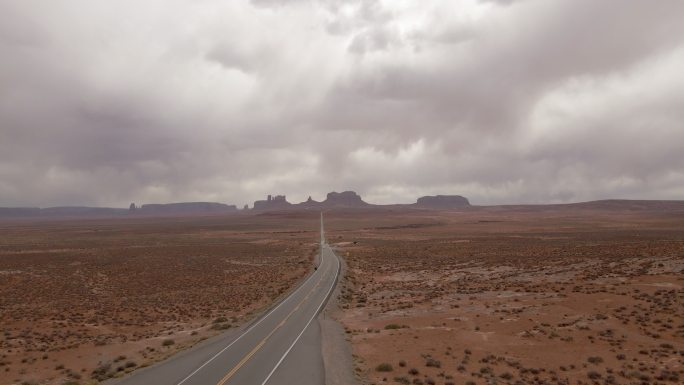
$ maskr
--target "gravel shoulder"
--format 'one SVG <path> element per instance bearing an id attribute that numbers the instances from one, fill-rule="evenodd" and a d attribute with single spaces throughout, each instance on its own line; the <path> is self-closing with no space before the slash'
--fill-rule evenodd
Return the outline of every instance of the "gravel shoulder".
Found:
<path id="1" fill-rule="evenodd" d="M 341 281 L 345 275 L 347 270 L 347 266 L 345 260 L 336 251 L 341 263 L 341 270 L 338 283 L 328 302 L 324 311 L 320 314 L 318 319 L 321 333 L 321 349 L 323 358 L 325 374 L 325 385 L 356 385 L 361 384 L 354 374 L 352 353 L 350 344 L 346 337 L 345 331 L 338 319 L 340 312 L 338 299 L 341 291 Z"/>

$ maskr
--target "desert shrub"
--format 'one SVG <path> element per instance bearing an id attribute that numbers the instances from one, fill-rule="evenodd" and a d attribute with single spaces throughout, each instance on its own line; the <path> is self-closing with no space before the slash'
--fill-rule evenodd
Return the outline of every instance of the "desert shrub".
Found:
<path id="1" fill-rule="evenodd" d="M 382 363 L 376 366 L 376 371 L 381 372 L 390 372 L 394 370 L 392 365 L 388 363 Z"/>
<path id="2" fill-rule="evenodd" d="M 214 323 L 211 328 L 213 330 L 224 330 L 228 329 L 232 327 L 232 325 L 228 323 Z"/>
<path id="3" fill-rule="evenodd" d="M 101 381 L 105 380 L 111 377 L 112 375 L 110 372 L 111 367 L 111 363 L 106 363 L 98 366 L 92 371 L 91 376 L 92 378 L 96 380 Z"/>
<path id="4" fill-rule="evenodd" d="M 513 377 L 512 373 L 506 372 L 502 374 L 501 373 L 500 378 L 507 380 L 511 380 Z"/>
<path id="5" fill-rule="evenodd" d="M 640 371 L 637 375 L 637 378 L 642 381 L 645 382 L 649 381 L 650 380 L 650 376 L 649 375 L 645 373 L 640 373 Z"/>
<path id="6" fill-rule="evenodd" d="M 593 380 L 599 379 L 601 376 L 601 374 L 595 371 L 589 371 L 586 376 Z"/>
<path id="7" fill-rule="evenodd" d="M 597 356 L 592 356 L 587 359 L 587 361 L 590 363 L 597 365 L 603 362 L 603 360 L 601 357 Z"/>
<path id="8" fill-rule="evenodd" d="M 426 362 L 426 366 L 429 367 L 441 368 L 441 363 L 440 361 L 433 358 L 427 358 Z"/>
<path id="9" fill-rule="evenodd" d="M 661 381 L 669 381 L 677 383 L 680 380 L 679 373 L 675 372 L 676 371 L 661 370 L 660 374 L 656 376 L 656 380 L 657 379 Z"/>
<path id="10" fill-rule="evenodd" d="M 387 330 L 393 330 L 397 329 L 408 328 L 408 326 L 406 325 L 401 325 L 393 323 L 391 324 L 389 324 L 385 325 L 384 329 Z"/>
<path id="11" fill-rule="evenodd" d="M 68 369 L 66 374 L 69 377 L 73 380 L 77 380 L 82 378 L 81 374 L 70 369 Z"/>
<path id="12" fill-rule="evenodd" d="M 405 385 L 409 385 L 410 383 L 409 379 L 407 377 L 403 376 L 397 376 L 399 377 L 394 377 L 394 381 L 401 384 Z"/>
<path id="13" fill-rule="evenodd" d="M 175 344 L 175 341 L 172 339 L 166 339 L 162 342 L 162 346 L 170 346 Z"/>
<path id="14" fill-rule="evenodd" d="M 405 360 L 400 360 L 399 362 L 399 366 L 401 367 L 405 367 L 407 363 L 406 362 Z"/>
<path id="15" fill-rule="evenodd" d="M 416 368 L 412 368 L 407 372 L 411 375 L 415 375 L 414 376 L 420 373 L 419 372 Z"/>

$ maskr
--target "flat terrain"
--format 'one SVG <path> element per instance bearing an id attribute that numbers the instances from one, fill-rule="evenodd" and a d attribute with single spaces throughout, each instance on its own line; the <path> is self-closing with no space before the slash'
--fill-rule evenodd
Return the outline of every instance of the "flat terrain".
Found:
<path id="1" fill-rule="evenodd" d="M 114 385 L 225 385 L 263 384 L 276 385 L 284 384 L 319 385 L 324 384 L 323 364 L 321 357 L 321 340 L 312 326 L 318 324 L 314 321 L 319 311 L 324 305 L 329 294 L 335 286 L 340 264 L 338 259 L 329 247 L 322 247 L 321 258 L 316 260 L 318 267 L 296 289 L 256 321 L 230 333 L 224 334 L 148 369 L 133 373 L 119 381 L 110 382 Z"/>
<path id="2" fill-rule="evenodd" d="M 0 223 L 0 384 L 60 384 L 71 379 L 83 385 L 116 376 L 167 357 L 208 337 L 242 324 L 287 292 L 309 271 L 313 256 L 318 252 L 319 226 L 317 213 L 290 214 L 285 220 L 277 215 L 205 217 L 201 218 L 144 218 Z"/>
<path id="3" fill-rule="evenodd" d="M 327 215 L 329 241 L 337 243 L 338 254 L 345 257 L 349 268 L 342 292 L 342 313 L 338 315 L 345 327 L 354 352 L 357 374 L 363 383 L 436 384 L 679 384 L 684 383 L 684 212 L 678 207 L 657 209 L 602 207 L 560 208 L 510 207 L 475 208 L 458 212 L 386 212 L 360 216 L 351 214 Z"/>
<path id="4" fill-rule="evenodd" d="M 680 204 L 633 204 L 611 203 L 573 206 L 484 207 L 442 212 L 401 208 L 335 210 L 325 213 L 327 237 L 347 266 L 335 317 L 342 322 L 354 356 L 355 372 L 364 384 L 672 384 L 684 382 L 684 207 Z M 281 213 L 190 218 L 85 220 L 0 223 L 0 384 L 62 384 L 69 380 L 85 385 L 148 365 L 213 335 L 243 325 L 297 284 L 307 272 L 318 249 L 318 212 L 285 212 Z"/>

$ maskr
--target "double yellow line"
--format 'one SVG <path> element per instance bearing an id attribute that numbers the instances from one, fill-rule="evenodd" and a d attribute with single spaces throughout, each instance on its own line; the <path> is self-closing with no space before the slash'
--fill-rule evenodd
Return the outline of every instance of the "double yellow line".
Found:
<path id="1" fill-rule="evenodd" d="M 271 332 L 265 337 L 246 355 L 240 360 L 238 364 L 229 371 L 216 385 L 224 385 L 255 353 L 259 351 L 271 336 L 287 322 L 287 321 L 301 306 L 320 285 L 326 275 L 322 273 L 322 276 L 316 284 L 307 294 Z"/>

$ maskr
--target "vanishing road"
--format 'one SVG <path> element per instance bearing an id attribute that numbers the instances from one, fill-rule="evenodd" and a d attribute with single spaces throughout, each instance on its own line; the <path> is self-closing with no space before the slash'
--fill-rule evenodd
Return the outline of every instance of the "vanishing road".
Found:
<path id="1" fill-rule="evenodd" d="M 325 304 L 336 283 L 340 268 L 340 262 L 324 239 L 323 221 L 321 216 L 321 252 L 319 266 L 307 279 L 286 298 L 260 318 L 238 331 L 212 339 L 192 349 L 180 353 L 161 363 L 135 372 L 132 375 L 111 383 L 119 385 L 274 385 L 292 383 L 307 385 L 322 385 L 324 380 L 317 316 Z"/>

